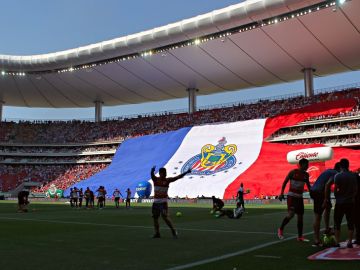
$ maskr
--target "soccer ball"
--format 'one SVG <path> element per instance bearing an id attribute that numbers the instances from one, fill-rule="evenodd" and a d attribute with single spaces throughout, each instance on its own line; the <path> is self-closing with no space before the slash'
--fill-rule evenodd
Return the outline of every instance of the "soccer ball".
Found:
<path id="1" fill-rule="evenodd" d="M 326 247 L 327 246 L 330 244 L 330 237 L 329 237 L 326 235 L 324 235 L 323 238 L 323 243 Z"/>
<path id="2" fill-rule="evenodd" d="M 323 238 L 323 242 L 324 246 L 329 246 L 327 247 L 334 245 L 336 242 L 336 240 L 334 235 L 328 236 L 329 235 L 324 235 Z"/>
<path id="3" fill-rule="evenodd" d="M 182 215 L 182 213 L 181 212 L 177 212 L 176 215 L 177 217 L 181 217 Z"/>

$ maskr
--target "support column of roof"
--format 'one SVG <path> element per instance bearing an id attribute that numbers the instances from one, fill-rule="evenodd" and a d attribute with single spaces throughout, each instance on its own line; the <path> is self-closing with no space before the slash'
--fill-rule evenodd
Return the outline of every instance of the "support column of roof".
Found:
<path id="1" fill-rule="evenodd" d="M 189 114 L 192 114 L 196 112 L 196 92 L 200 91 L 199 90 L 195 88 L 189 88 L 187 89 L 188 93 L 188 110 Z"/>
<path id="2" fill-rule="evenodd" d="M 1 99 L 0 101 L 0 122 L 2 122 L 3 118 L 2 120 L 3 110 L 3 106 L 5 102 L 4 103 Z"/>
<path id="3" fill-rule="evenodd" d="M 103 102 L 101 101 L 97 101 L 93 102 L 95 103 L 95 122 L 101 122 L 102 120 L 102 108 Z"/>
<path id="4" fill-rule="evenodd" d="M 302 70 L 304 74 L 304 83 L 305 89 L 304 87 L 305 93 L 305 97 L 312 97 L 314 94 L 314 87 L 313 78 L 313 74 L 315 71 L 315 69 L 311 68 L 306 68 Z"/>

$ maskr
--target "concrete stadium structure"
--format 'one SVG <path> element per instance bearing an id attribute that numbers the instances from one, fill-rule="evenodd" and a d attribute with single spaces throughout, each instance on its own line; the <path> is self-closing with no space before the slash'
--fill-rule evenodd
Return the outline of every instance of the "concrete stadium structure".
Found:
<path id="1" fill-rule="evenodd" d="M 95 107 L 95 119 L 100 122 L 102 106 L 122 105 L 189 97 L 189 112 L 196 111 L 196 95 L 205 95 L 298 80 L 304 78 L 305 84 L 305 94 L 309 96 L 313 93 L 313 76 L 321 76 L 360 69 L 360 1 L 280 0 L 249 0 L 244 2 L 178 22 L 135 34 L 77 48 L 48 54 L 24 56 L 0 55 L 0 118 L 3 105 L 10 106 L 43 107 L 56 108 Z"/>

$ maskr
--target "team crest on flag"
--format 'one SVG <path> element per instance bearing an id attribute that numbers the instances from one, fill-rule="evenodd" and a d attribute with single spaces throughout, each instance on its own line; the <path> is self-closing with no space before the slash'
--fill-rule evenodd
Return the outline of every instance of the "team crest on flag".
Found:
<path id="1" fill-rule="evenodd" d="M 234 156 L 237 151 L 237 145 L 233 144 L 226 145 L 227 142 L 225 137 L 223 137 L 219 140 L 217 145 L 208 144 L 204 145 L 201 149 L 201 153 L 192 157 L 185 163 L 181 169 L 182 173 L 190 169 L 192 170 L 191 175 L 211 175 L 219 172 L 228 170 L 235 165 L 237 161 L 235 156 Z"/>

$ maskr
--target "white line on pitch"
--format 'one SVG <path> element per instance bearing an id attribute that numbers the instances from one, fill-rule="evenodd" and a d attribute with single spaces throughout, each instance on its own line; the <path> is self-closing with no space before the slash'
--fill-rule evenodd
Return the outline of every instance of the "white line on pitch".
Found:
<path id="1" fill-rule="evenodd" d="M 83 222 L 54 220 L 38 219 L 23 218 L 1 217 L 0 215 L 0 219 L 6 220 L 27 221 L 43 222 L 61 224 L 87 225 L 96 226 L 110 227 L 131 228 L 153 229 L 155 227 L 151 226 L 131 225 L 111 224 Z M 260 232 L 252 231 L 246 231 L 226 230 L 204 229 L 181 228 L 180 228 L 177 228 L 177 230 L 182 231 L 186 231 L 207 232 L 228 233 L 250 234 L 255 234 L 274 235 L 274 233 L 270 232 L 264 232 L 258 231 Z M 293 234 L 289 234 L 287 235 L 291 235 Z"/>
<path id="2" fill-rule="evenodd" d="M 201 260 L 196 262 L 186 264 L 177 266 L 175 267 L 169 268 L 166 270 L 179 270 L 186 269 L 197 266 L 206 264 L 233 257 L 247 253 L 263 248 L 286 241 L 292 240 L 296 238 L 296 236 L 292 236 L 283 240 L 279 240 L 268 242 L 263 244 L 257 245 L 253 247 L 241 250 L 231 253 L 226 254 L 208 259 Z M 313 232 L 308 233 L 304 234 L 305 235 L 311 234 Z"/>
<path id="3" fill-rule="evenodd" d="M 191 268 L 197 266 L 206 264 L 233 257 L 240 255 L 242 255 L 253 251 L 273 245 L 281 243 L 292 240 L 297 238 L 297 236 L 293 236 L 282 240 L 278 240 L 269 242 L 245 249 L 230 253 L 215 257 L 208 259 L 200 260 L 196 262 L 186 264 L 173 267 L 166 269 L 167 270 L 179 270 Z M 306 236 L 311 234 L 314 232 L 310 231 L 302 235 Z M 345 223 L 340 224 L 344 226 Z"/>

